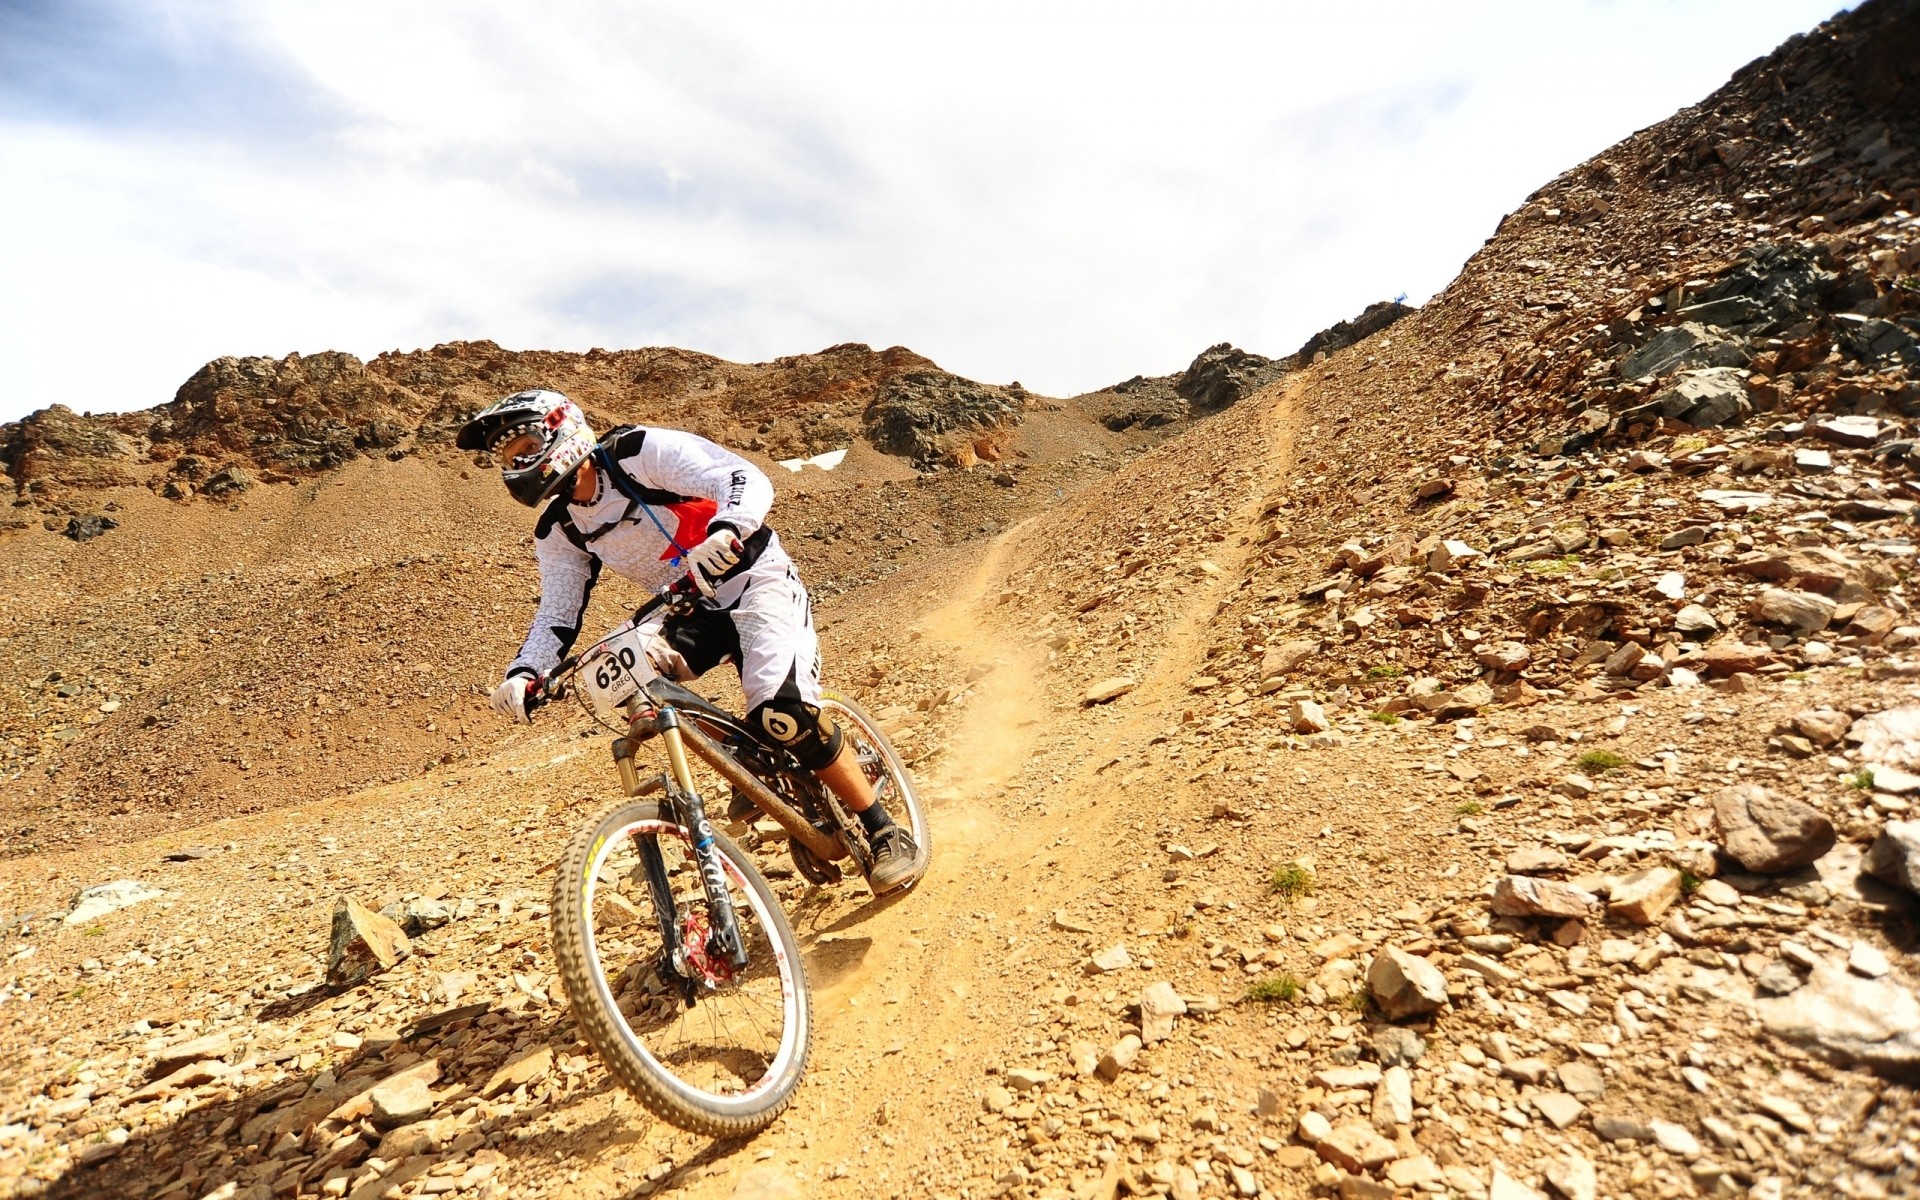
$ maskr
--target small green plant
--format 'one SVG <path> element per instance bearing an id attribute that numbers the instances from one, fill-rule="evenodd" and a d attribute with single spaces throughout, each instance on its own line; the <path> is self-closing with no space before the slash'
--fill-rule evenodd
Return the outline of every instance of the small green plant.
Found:
<path id="1" fill-rule="evenodd" d="M 1194 923 L 1190 918 L 1182 917 L 1173 926 L 1171 931 L 1173 936 L 1180 939 L 1185 939 L 1191 937 L 1196 929 Z"/>
<path id="2" fill-rule="evenodd" d="M 1582 770 L 1595 774 L 1602 774 L 1625 765 L 1628 760 L 1623 756 L 1610 750 L 1596 749 L 1585 752 L 1576 760 Z"/>
<path id="3" fill-rule="evenodd" d="M 1377 664 L 1368 668 L 1367 673 L 1368 677 L 1374 679 L 1389 679 L 1398 678 L 1404 675 L 1404 668 L 1397 664 Z"/>
<path id="4" fill-rule="evenodd" d="M 1283 973 L 1255 981 L 1247 987 L 1246 996 L 1249 1000 L 1264 1003 L 1291 1003 L 1298 997 L 1302 986 L 1294 976 Z"/>
<path id="5" fill-rule="evenodd" d="M 1477 816 L 1483 814 L 1485 810 L 1482 804 L 1476 801 L 1464 801 L 1455 806 L 1455 814 L 1461 816 Z"/>
<path id="6" fill-rule="evenodd" d="M 1342 1007 L 1351 1012 L 1364 1013 L 1368 1010 L 1371 1001 L 1368 992 L 1363 988 L 1356 988 L 1341 1001 Z"/>
<path id="7" fill-rule="evenodd" d="M 1369 714 L 1369 719 L 1386 726 L 1393 726 L 1401 723 L 1402 719 L 1397 713 L 1374 711 Z"/>
<path id="8" fill-rule="evenodd" d="M 94 925 L 85 928 L 83 932 L 84 936 L 93 937 L 97 937 L 104 936 L 106 931 L 102 925 Z"/>
<path id="9" fill-rule="evenodd" d="M 1691 895 L 1697 891 L 1704 881 L 1692 872 L 1683 868 L 1681 872 L 1681 888 L 1684 894 Z"/>
<path id="10" fill-rule="evenodd" d="M 1270 876 L 1269 883 L 1270 892 L 1289 902 L 1299 899 L 1312 891 L 1314 886 L 1314 873 L 1301 863 L 1287 863 L 1276 867 Z"/>
<path id="11" fill-rule="evenodd" d="M 1531 573 L 1545 575 L 1562 575 L 1568 573 L 1581 563 L 1578 554 L 1568 554 L 1558 558 L 1551 558 L 1535 560 L 1524 564 L 1524 569 Z"/>
<path id="12" fill-rule="evenodd" d="M 1849 779 L 1850 786 L 1858 790 L 1865 791 L 1872 791 L 1876 782 L 1872 769 L 1863 767 L 1852 774 Z"/>
<path id="13" fill-rule="evenodd" d="M 1805 682 L 1809 677 L 1808 672 L 1791 672 L 1785 678 L 1797 682 Z"/>

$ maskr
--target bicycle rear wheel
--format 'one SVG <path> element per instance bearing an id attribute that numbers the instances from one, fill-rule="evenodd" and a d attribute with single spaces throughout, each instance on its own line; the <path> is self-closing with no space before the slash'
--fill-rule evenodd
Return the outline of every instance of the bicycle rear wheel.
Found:
<path id="1" fill-rule="evenodd" d="M 748 958 L 743 969 L 707 955 L 708 906 L 688 832 L 660 804 L 625 802 L 575 833 L 557 870 L 552 907 L 556 959 L 581 1033 L 624 1087 L 659 1117 L 681 1128 L 715 1137 L 741 1137 L 766 1127 L 786 1108 L 803 1074 L 811 1043 L 810 998 L 798 945 L 771 890 L 745 853 L 717 831 L 714 844 Z M 648 879 L 645 856 L 656 847 L 672 911 L 665 916 L 686 951 L 672 955 Z"/>
<path id="2" fill-rule="evenodd" d="M 917 847 L 916 877 L 923 876 L 931 857 L 931 834 L 925 811 L 912 779 L 899 755 L 875 719 L 849 697 L 829 688 L 823 692 L 820 707 L 833 715 L 853 745 L 857 759 L 889 814 L 904 819 Z"/>

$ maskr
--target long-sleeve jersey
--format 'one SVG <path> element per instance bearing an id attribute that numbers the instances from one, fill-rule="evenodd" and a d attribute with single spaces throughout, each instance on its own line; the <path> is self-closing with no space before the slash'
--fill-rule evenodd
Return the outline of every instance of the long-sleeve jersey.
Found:
<path id="1" fill-rule="evenodd" d="M 554 668 L 577 638 L 589 597 L 603 565 L 650 590 L 660 590 L 685 574 L 678 560 L 707 537 L 710 525 L 725 524 L 735 531 L 747 547 L 740 566 L 726 576 L 715 602 L 721 608 L 735 601 L 746 570 L 771 556 L 785 560 L 776 536 L 764 523 L 774 495 L 769 479 L 747 460 L 704 438 L 683 431 L 634 426 L 611 433 L 595 456 L 598 490 L 589 503 L 574 503 L 568 490 L 550 500 L 536 523 L 535 545 L 542 592 L 530 632 L 507 674 L 539 674 Z M 625 480 L 611 478 L 604 466 L 608 461 Z"/>

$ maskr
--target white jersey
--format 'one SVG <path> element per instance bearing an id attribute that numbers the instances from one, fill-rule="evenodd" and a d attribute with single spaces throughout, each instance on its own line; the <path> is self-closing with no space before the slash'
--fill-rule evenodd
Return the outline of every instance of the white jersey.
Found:
<path id="1" fill-rule="evenodd" d="M 586 504 L 573 502 L 570 489 L 549 501 L 536 524 L 535 542 L 542 592 L 531 630 L 508 673 L 537 674 L 551 670 L 569 650 L 578 635 L 591 590 L 603 565 L 649 590 L 658 591 L 686 574 L 679 561 L 719 523 L 731 527 L 747 547 L 740 564 L 721 578 L 713 601 L 699 601 L 704 608 L 737 608 L 751 573 L 786 575 L 791 565 L 765 520 L 773 499 L 773 485 L 755 465 L 709 440 L 687 432 L 649 427 L 634 427 L 612 431 L 594 454 L 598 491 Z"/>

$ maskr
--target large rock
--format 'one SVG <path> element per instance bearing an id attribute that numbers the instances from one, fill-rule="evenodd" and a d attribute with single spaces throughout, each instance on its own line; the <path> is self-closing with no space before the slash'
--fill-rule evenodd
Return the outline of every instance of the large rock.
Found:
<path id="1" fill-rule="evenodd" d="M 1920 996 L 1889 979 L 1870 980 L 1849 974 L 1846 970 L 1821 962 L 1815 964 L 1806 984 L 1785 996 L 1756 1000 L 1756 1012 L 1768 1034 L 1805 1047 L 1843 1065 L 1861 1065 L 1895 1078 L 1920 1078 Z"/>
<path id="2" fill-rule="evenodd" d="M 1167 981 L 1159 981 L 1144 989 L 1139 999 L 1141 1018 L 1141 1036 L 1143 1043 L 1149 1045 L 1165 1040 L 1171 1036 L 1177 1016 L 1185 1014 L 1188 1010 L 1187 1004 Z"/>
<path id="3" fill-rule="evenodd" d="M 148 1075 L 154 1078 L 163 1077 L 190 1063 L 209 1061 L 223 1061 L 232 1053 L 233 1045 L 228 1032 L 216 1032 L 189 1041 L 174 1044 L 156 1052 Z"/>
<path id="4" fill-rule="evenodd" d="M 333 918 L 327 981 L 333 987 L 347 987 L 361 982 L 376 972 L 390 968 L 411 954 L 411 945 L 406 935 L 395 922 L 369 909 L 350 896 L 341 896 L 336 903 Z"/>
<path id="5" fill-rule="evenodd" d="M 1728 366 L 1684 372 L 1673 385 L 1652 398 L 1660 407 L 1661 415 L 1698 427 L 1712 427 L 1734 422 L 1751 411 L 1744 379 L 1738 371 Z"/>
<path id="6" fill-rule="evenodd" d="M 1761 336 L 1780 332 L 1800 318 L 1819 311 L 1842 279 L 1837 264 L 1827 249 L 1809 242 L 1786 241 L 1756 245 L 1743 252 L 1737 264 L 1680 315 Z"/>
<path id="7" fill-rule="evenodd" d="M 1858 743 L 1861 760 L 1871 765 L 1885 765 L 1907 770 L 1920 770 L 1920 705 L 1909 704 L 1865 716 L 1852 724 L 1847 734 L 1848 740 Z"/>
<path id="8" fill-rule="evenodd" d="M 1609 892 L 1608 912 L 1640 925 L 1651 925 L 1681 897 L 1682 878 L 1679 872 L 1669 867 L 1656 867 L 1634 872 L 1614 882 Z"/>
<path id="9" fill-rule="evenodd" d="M 1366 980 L 1374 1002 L 1390 1021 L 1434 1012 L 1447 1003 L 1446 981 L 1442 973 L 1424 958 L 1393 947 L 1387 947 L 1374 957 L 1367 971 Z"/>
<path id="10" fill-rule="evenodd" d="M 1776 795 L 1760 785 L 1739 785 L 1725 789 L 1713 798 L 1713 810 L 1726 853 L 1748 870 L 1772 875 L 1810 865 L 1834 847 L 1836 837 L 1833 825 L 1821 812 L 1802 802 Z"/>
<path id="11" fill-rule="evenodd" d="M 108 913 L 165 895 L 162 890 L 136 880 L 119 880 L 84 889 L 77 894 L 72 908 L 64 919 L 64 924 L 70 926 L 82 925 L 94 921 Z"/>
<path id="12" fill-rule="evenodd" d="M 1494 913 L 1506 916 L 1564 919 L 1584 918 L 1599 906 L 1599 900 L 1593 893 L 1571 885 L 1526 876 L 1510 875 L 1501 879 L 1495 886 L 1491 906 Z"/>
<path id="13" fill-rule="evenodd" d="M 1796 633 L 1811 633 L 1827 628 L 1838 607 L 1832 599 L 1810 592 L 1777 588 L 1763 589 L 1751 606 L 1751 613 L 1760 620 L 1784 626 Z"/>
<path id="14" fill-rule="evenodd" d="M 1418 310 L 1398 301 L 1382 301 L 1368 305 L 1358 317 L 1338 322 L 1310 337 L 1292 357 L 1299 366 L 1309 365 L 1321 354 L 1329 355 L 1381 331 Z"/>
<path id="15" fill-rule="evenodd" d="M 1209 410 L 1227 407 L 1284 373 L 1286 364 L 1238 349 L 1228 343 L 1221 343 L 1201 352 L 1174 384 L 1175 392 L 1190 401 L 1197 410 Z"/>
<path id="16" fill-rule="evenodd" d="M 1260 664 L 1260 679 L 1264 690 L 1274 690 L 1267 685 L 1278 686 L 1283 677 L 1293 671 L 1318 652 L 1318 644 L 1309 640 L 1289 640 L 1270 647 L 1265 653 Z"/>
<path id="17" fill-rule="evenodd" d="M 1863 861 L 1863 868 L 1867 873 L 1913 893 L 1920 894 L 1920 821 L 1889 821 L 1872 844 Z"/>
<path id="18" fill-rule="evenodd" d="M 1294 732 L 1304 734 L 1324 732 L 1331 728 L 1331 723 L 1322 706 L 1314 701 L 1302 699 L 1294 701 L 1289 705 L 1287 719 L 1290 727 Z"/>
<path id="19" fill-rule="evenodd" d="M 906 372 L 886 381 L 862 415 L 864 432 L 877 449 L 928 464 L 963 447 L 994 440 L 1023 418 L 1023 405 L 1001 389 L 980 384 L 937 370 Z"/>
<path id="20" fill-rule="evenodd" d="M 1680 368 L 1727 368 L 1743 366 L 1750 360 L 1743 343 L 1723 332 L 1695 322 L 1686 322 L 1660 332 L 1621 362 L 1622 378 L 1633 380 L 1649 378 Z"/>
<path id="21" fill-rule="evenodd" d="M 1357 1174 L 1383 1166 L 1399 1157 L 1399 1151 L 1394 1143 L 1383 1138 L 1367 1123 L 1351 1121 L 1334 1127 L 1326 1138 L 1318 1143 L 1316 1148 L 1321 1157 L 1348 1172 Z"/>

